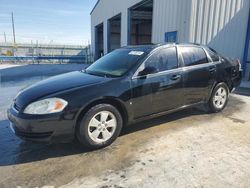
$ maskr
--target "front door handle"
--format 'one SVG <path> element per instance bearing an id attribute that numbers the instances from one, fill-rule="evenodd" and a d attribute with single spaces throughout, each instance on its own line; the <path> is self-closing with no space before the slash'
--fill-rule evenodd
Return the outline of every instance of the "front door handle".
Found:
<path id="1" fill-rule="evenodd" d="M 181 77 L 181 75 L 173 75 L 171 78 L 171 80 L 179 80 Z"/>

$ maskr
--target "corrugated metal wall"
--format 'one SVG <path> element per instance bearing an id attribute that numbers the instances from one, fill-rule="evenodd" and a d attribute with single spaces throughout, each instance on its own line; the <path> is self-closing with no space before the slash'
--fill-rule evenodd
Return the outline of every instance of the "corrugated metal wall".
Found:
<path id="1" fill-rule="evenodd" d="M 165 38 L 164 39 L 165 32 L 178 31 L 178 42 L 191 42 L 209 45 L 227 56 L 243 58 L 245 39 L 246 38 L 247 24 L 250 4 L 248 0 L 155 0 L 154 4 L 153 23 L 153 35 L 152 42 L 164 42 Z"/>
<path id="2" fill-rule="evenodd" d="M 244 47 L 246 36 L 248 18 L 249 10 L 249 0 L 192 0 L 192 4 L 190 21 L 190 30 L 189 41 L 192 42 L 204 44 L 207 44 L 222 53 L 228 56 L 232 57 L 236 57 L 243 58 Z"/>
<path id="3" fill-rule="evenodd" d="M 178 33 L 178 37 L 179 41 L 183 41 L 188 42 L 190 13 L 191 9 L 191 0 L 154 0 L 153 22 L 153 34 L 152 41 L 155 43 L 159 43 L 164 42 L 165 38 L 165 32 L 176 31 L 177 29 Z"/>

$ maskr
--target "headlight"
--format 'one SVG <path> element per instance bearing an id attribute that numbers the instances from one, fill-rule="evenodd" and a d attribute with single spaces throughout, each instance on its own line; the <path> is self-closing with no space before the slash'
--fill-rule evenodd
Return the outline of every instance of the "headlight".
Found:
<path id="1" fill-rule="evenodd" d="M 50 98 L 46 99 L 35 102 L 32 103 L 27 106 L 24 111 L 25 114 L 37 114 L 41 115 L 44 114 L 48 114 L 55 113 L 63 111 L 63 109 L 67 106 L 68 102 L 62 99 L 58 98 Z"/>

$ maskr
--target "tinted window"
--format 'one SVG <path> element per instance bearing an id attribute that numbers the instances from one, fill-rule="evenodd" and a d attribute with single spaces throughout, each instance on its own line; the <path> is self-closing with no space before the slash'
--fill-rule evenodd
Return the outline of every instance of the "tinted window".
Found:
<path id="1" fill-rule="evenodd" d="M 102 76 L 121 76 L 128 72 L 131 68 L 135 66 L 140 60 L 144 58 L 147 54 L 146 52 L 140 50 L 122 49 L 118 49 L 104 56 L 98 60 L 86 69 L 86 72 L 90 74 L 94 74 Z"/>
<path id="2" fill-rule="evenodd" d="M 149 66 L 151 67 L 155 67 L 158 73 L 159 72 L 160 72 L 173 69 L 178 67 L 177 54 L 176 49 L 175 47 L 172 47 L 168 48 L 162 49 L 156 52 L 150 57 L 149 58 L 145 63 L 145 67 Z"/>
<path id="3" fill-rule="evenodd" d="M 205 52 L 202 48 L 198 47 L 179 47 L 181 53 L 183 57 L 184 62 L 186 66 L 198 65 L 201 64 L 208 63 L 208 61 L 207 56 Z"/>
<path id="4" fill-rule="evenodd" d="M 212 49 L 207 49 L 207 51 L 213 62 L 219 61 L 220 59 L 216 52 L 211 50 Z"/>

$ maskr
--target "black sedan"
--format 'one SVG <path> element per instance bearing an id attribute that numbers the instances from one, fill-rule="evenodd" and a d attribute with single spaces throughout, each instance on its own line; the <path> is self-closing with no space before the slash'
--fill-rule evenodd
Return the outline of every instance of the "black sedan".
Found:
<path id="1" fill-rule="evenodd" d="M 212 49 L 205 46 L 190 44 L 164 44 L 160 45 L 153 45 L 126 47 L 116 50 L 99 59 L 85 70 L 59 75 L 40 82 L 27 88 L 19 93 L 8 111 L 8 116 L 11 123 L 11 127 L 17 136 L 27 140 L 40 141 L 56 141 L 54 140 L 66 141 L 76 138 L 87 147 L 95 149 L 107 146 L 110 144 L 118 137 L 123 126 L 131 124 L 135 122 L 162 115 L 200 104 L 205 104 L 210 108 L 211 112 L 219 112 L 224 109 L 227 103 L 229 93 L 240 84 L 241 78 L 241 67 L 239 61 L 233 61 L 222 56 L 217 53 Z"/>

